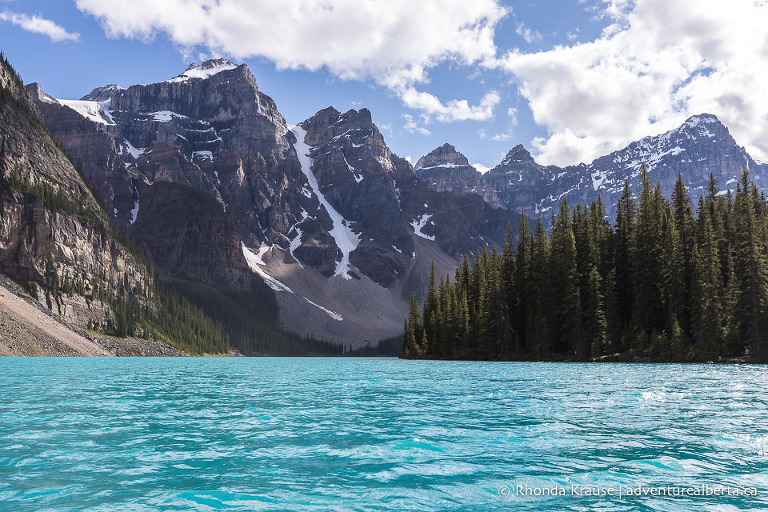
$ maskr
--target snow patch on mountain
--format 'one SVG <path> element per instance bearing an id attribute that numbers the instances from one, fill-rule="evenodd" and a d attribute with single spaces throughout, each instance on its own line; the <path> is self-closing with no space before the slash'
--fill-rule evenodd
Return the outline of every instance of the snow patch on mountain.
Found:
<path id="1" fill-rule="evenodd" d="M 271 289 L 278 292 L 294 293 L 292 289 L 268 275 L 261 267 L 266 266 L 265 262 L 263 260 L 264 255 L 272 248 L 263 243 L 256 254 L 251 249 L 247 248 L 243 242 L 241 242 L 241 249 L 248 265 L 250 269 L 260 276 Z"/>
<path id="2" fill-rule="evenodd" d="M 302 230 L 294 225 L 294 228 L 297 234 L 290 242 L 289 250 L 292 257 L 298 262 L 300 261 L 294 256 L 294 251 L 300 247 L 302 242 Z"/>
<path id="3" fill-rule="evenodd" d="M 109 112 L 110 100 L 101 102 L 80 100 L 66 100 L 56 99 L 57 102 L 73 110 L 85 118 L 93 122 L 109 126 L 115 126 L 114 120 Z"/>
<path id="4" fill-rule="evenodd" d="M 213 155 L 212 151 L 206 150 L 202 150 L 200 151 L 194 151 L 193 154 L 193 159 L 196 158 L 207 159 L 212 161 L 213 159 Z"/>
<path id="5" fill-rule="evenodd" d="M 331 218 L 334 227 L 328 232 L 334 239 L 337 246 L 342 252 L 342 258 L 337 264 L 335 275 L 348 279 L 352 278 L 349 272 L 349 254 L 356 249 L 361 240 L 360 236 L 352 231 L 347 220 L 330 204 L 320 190 L 317 180 L 311 169 L 312 161 L 310 155 L 310 147 L 305 141 L 306 131 L 299 126 L 290 127 L 297 140 L 294 146 L 303 171 L 312 190 Z"/>
<path id="6" fill-rule="evenodd" d="M 140 199 L 138 190 L 136 186 L 131 182 L 132 187 L 136 196 L 136 201 L 135 199 L 134 205 L 131 211 L 131 218 L 129 222 L 129 226 L 130 225 L 134 224 L 137 218 L 139 211 L 139 199 Z"/>
<path id="7" fill-rule="evenodd" d="M 343 159 L 349 170 L 353 175 L 356 182 L 358 183 L 362 181 L 363 180 L 363 176 L 357 173 L 357 170 L 347 161 L 346 157 L 347 156 L 342 153 Z"/>
<path id="8" fill-rule="evenodd" d="M 343 321 L 343 316 L 316 303 L 305 297 L 304 298 L 305 301 L 315 307 L 325 312 L 329 316 L 333 319 L 337 321 Z"/>
<path id="9" fill-rule="evenodd" d="M 184 72 L 178 76 L 172 79 L 167 81 L 172 83 L 185 82 L 191 79 L 207 79 L 219 73 L 237 68 L 238 66 L 227 59 L 213 59 L 215 60 L 208 61 L 199 66 L 197 64 L 193 64 Z"/>
<path id="10" fill-rule="evenodd" d="M 159 111 L 147 114 L 152 117 L 155 122 L 163 122 L 161 123 L 169 122 L 175 118 L 182 119 L 186 119 L 187 116 L 170 111 Z"/>
<path id="11" fill-rule="evenodd" d="M 419 216 L 410 223 L 413 228 L 416 235 L 420 237 L 431 241 L 435 241 L 435 236 L 425 234 L 422 230 L 430 221 L 432 214 L 425 214 Z"/>
<path id="12" fill-rule="evenodd" d="M 135 147 L 126 139 L 124 139 L 125 149 L 126 152 L 131 155 L 135 159 L 139 159 L 137 158 L 148 150 L 144 148 L 139 149 Z M 123 147 L 120 148 L 120 154 L 123 154 Z"/>

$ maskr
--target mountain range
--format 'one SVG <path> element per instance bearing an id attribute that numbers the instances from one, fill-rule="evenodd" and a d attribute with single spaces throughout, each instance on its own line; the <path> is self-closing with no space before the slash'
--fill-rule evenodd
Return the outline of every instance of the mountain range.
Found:
<path id="1" fill-rule="evenodd" d="M 483 175 L 453 146 L 446 144 L 420 158 L 415 166 L 391 152 L 367 109 L 340 112 L 330 106 L 294 126 L 288 124 L 271 98 L 260 91 L 248 67 L 217 58 L 195 66 L 163 82 L 124 88 L 114 85 L 98 87 L 78 101 L 52 98 L 36 83 L 22 88 L 5 65 L 4 98 L 41 123 L 39 131 L 31 124 L 24 144 L 15 142 L 19 129 L 9 123 L 1 128 L 0 160 L 5 177 L 13 167 L 21 184 L 25 174 L 50 174 L 49 164 L 25 167 L 15 161 L 48 151 L 67 176 L 50 178 L 54 190 L 62 190 L 70 202 L 79 202 L 150 257 L 153 273 L 144 272 L 116 239 L 100 238 L 101 246 L 74 224 L 61 227 L 57 249 L 40 252 L 45 258 L 31 258 L 46 233 L 27 234 L 39 225 L 18 198 L 3 202 L 3 219 L 18 210 L 12 227 L 5 219 L 0 248 L 0 271 L 21 282 L 50 283 L 50 268 L 59 276 L 89 272 L 88 284 L 107 275 L 117 291 L 126 281 L 131 289 L 145 289 L 144 280 L 199 282 L 225 295 L 238 296 L 252 292 L 254 275 L 260 276 L 278 302 L 281 327 L 292 332 L 354 346 L 400 334 L 411 293 L 423 294 L 433 264 L 438 275 L 452 273 L 463 255 L 504 241 L 509 224 L 516 228 L 521 214 L 548 219 L 564 197 L 573 203 L 603 199 L 610 214 L 626 179 L 633 183 L 643 164 L 667 195 L 680 171 L 694 199 L 705 191 L 712 172 L 725 192 L 745 166 L 760 184 L 768 168 L 755 162 L 714 116 L 705 114 L 690 118 L 677 130 L 646 138 L 592 162 L 563 168 L 539 165 L 522 145 L 514 147 L 498 165 Z M 68 315 L 78 325 L 104 324 L 109 312 L 100 315 Z M 85 303 L 75 292 L 65 303 Z M 108 264 L 82 265 L 87 260 Z M 12 144 L 17 157 L 8 157 Z"/>
<path id="2" fill-rule="evenodd" d="M 659 183 L 665 196 L 670 196 L 679 172 L 685 182 L 694 203 L 707 191 L 711 173 L 720 185 L 719 193 L 726 193 L 728 189 L 733 190 L 743 168 L 750 169 L 751 177 L 759 184 L 768 179 L 768 165 L 755 162 L 743 147 L 739 146 L 722 123 L 712 114 L 701 114 L 689 118 L 680 127 L 659 135 L 646 137 L 608 155 L 596 159 L 591 163 L 564 167 L 539 165 L 524 146 L 518 145 L 511 149 L 500 163 L 483 175 L 469 165 L 465 158 L 450 145 L 444 145 L 420 159 L 415 168 L 419 178 L 429 182 L 434 190 L 447 190 L 456 193 L 480 193 L 491 204 L 522 212 L 531 219 L 541 217 L 547 223 L 565 197 L 571 204 L 588 203 L 601 197 L 607 206 L 608 218 L 613 218 L 616 202 L 627 179 L 634 188 L 644 165 L 652 180 Z"/>

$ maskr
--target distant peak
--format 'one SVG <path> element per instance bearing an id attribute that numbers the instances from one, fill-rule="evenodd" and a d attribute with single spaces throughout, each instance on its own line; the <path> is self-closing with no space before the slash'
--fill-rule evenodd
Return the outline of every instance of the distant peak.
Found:
<path id="1" fill-rule="evenodd" d="M 82 97 L 81 100 L 86 101 L 95 101 L 99 102 L 108 100 L 117 92 L 124 90 L 121 86 L 114 84 L 110 84 L 93 89 L 90 93 Z"/>
<path id="2" fill-rule="evenodd" d="M 515 163 L 532 162 L 534 161 L 530 153 L 522 144 L 518 144 L 510 150 L 502 161 L 500 165 L 507 165 Z"/>
<path id="3" fill-rule="evenodd" d="M 701 113 L 701 114 L 690 116 L 686 121 L 686 123 L 693 122 L 716 123 L 720 123 L 719 119 L 715 115 L 707 113 Z"/>
<path id="4" fill-rule="evenodd" d="M 372 124 L 372 119 L 371 112 L 366 108 L 362 108 L 359 110 L 351 109 L 344 113 L 339 115 L 339 122 L 347 122 L 351 120 L 361 121 L 367 124 Z"/>
<path id="5" fill-rule="evenodd" d="M 232 62 L 232 61 L 226 58 L 221 58 L 217 59 L 210 59 L 204 62 L 198 66 L 195 63 L 191 64 L 187 71 L 191 69 L 212 70 L 221 67 L 228 67 L 233 68 L 238 66 Z"/>
<path id="6" fill-rule="evenodd" d="M 715 124 L 719 125 L 721 124 L 719 120 L 716 116 L 711 114 L 704 113 L 689 117 L 684 123 L 683 127 L 694 128 L 700 125 L 705 124 Z"/>
<path id="7" fill-rule="evenodd" d="M 238 66 L 230 60 L 225 58 L 219 59 L 212 59 L 205 61 L 201 64 L 193 63 L 181 74 L 169 81 L 171 82 L 182 82 L 191 79 L 206 79 L 221 72 L 236 69 Z"/>
<path id="8" fill-rule="evenodd" d="M 414 168 L 419 169 L 444 166 L 446 167 L 469 166 L 469 161 L 461 152 L 457 151 L 453 145 L 446 143 L 419 159 Z"/>

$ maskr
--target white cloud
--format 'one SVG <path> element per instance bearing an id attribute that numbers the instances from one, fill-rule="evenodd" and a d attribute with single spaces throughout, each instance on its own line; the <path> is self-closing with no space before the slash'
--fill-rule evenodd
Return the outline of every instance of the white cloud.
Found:
<path id="1" fill-rule="evenodd" d="M 752 155 L 761 160 L 768 160 L 768 96 L 764 92 L 768 75 L 768 3 L 763 0 L 675 0 L 604 0 L 603 12 L 612 22 L 595 41 L 556 47 L 547 51 L 528 54 L 515 50 L 488 66 L 498 65 L 515 75 L 521 94 L 528 100 L 536 123 L 548 129 L 548 138 L 533 141 L 542 163 L 569 164 L 590 160 L 645 135 L 662 132 L 678 125 L 690 115 L 706 112 L 717 115 L 729 128 L 738 142 L 745 145 Z"/>
<path id="2" fill-rule="evenodd" d="M 524 23 L 520 22 L 516 26 L 516 33 L 522 37 L 527 43 L 532 43 L 541 40 L 542 36 L 539 32 L 535 31 L 528 27 Z"/>
<path id="3" fill-rule="evenodd" d="M 393 90 L 411 108 L 430 112 L 443 122 L 465 119 L 487 119 L 488 102 L 470 107 L 465 100 L 453 100 L 445 105 L 429 94 L 416 91 L 412 86 L 428 81 L 428 70 L 445 61 L 469 66 L 495 57 L 496 49 L 493 41 L 496 25 L 509 12 L 496 0 L 422 0 L 415 2 L 410 0 L 295 0 L 286 3 L 267 0 L 131 0 L 75 0 L 78 9 L 99 19 L 109 37 L 147 39 L 162 33 L 181 47 L 205 47 L 215 54 L 227 55 L 238 59 L 261 57 L 271 60 L 279 69 L 306 69 L 312 71 L 324 68 L 343 79 L 372 80 Z"/>
<path id="4" fill-rule="evenodd" d="M 431 94 L 417 91 L 413 88 L 408 87 L 402 92 L 401 97 L 406 106 L 413 109 L 422 111 L 428 115 L 434 115 L 439 121 L 445 122 L 471 120 L 480 121 L 487 120 L 493 117 L 493 110 L 500 100 L 500 96 L 495 92 L 487 93 L 477 106 L 470 106 L 466 100 L 450 100 L 447 104 L 443 104 L 438 98 Z"/>
<path id="5" fill-rule="evenodd" d="M 17 26 L 26 31 L 47 36 L 54 42 L 78 42 L 80 38 L 80 34 L 76 33 L 71 33 L 53 21 L 37 16 L 30 16 L 26 14 L 13 12 L 8 10 L 0 11 L 0 20 L 9 22 Z"/>
<path id="6" fill-rule="evenodd" d="M 414 134 L 427 135 L 431 134 L 430 130 L 425 127 L 418 124 L 418 123 L 411 114 L 403 114 L 402 116 L 406 121 L 403 128 L 410 133 Z M 421 121 L 426 121 L 423 117 Z"/>
<path id="7" fill-rule="evenodd" d="M 494 135 L 494 136 L 490 139 L 497 142 L 502 141 L 506 141 L 510 140 L 514 137 L 514 133 L 511 127 L 508 131 Z"/>
<path id="8" fill-rule="evenodd" d="M 490 169 L 490 168 L 482 164 L 478 163 L 475 163 L 471 164 L 476 170 L 482 174 L 483 174 L 487 173 Z"/>

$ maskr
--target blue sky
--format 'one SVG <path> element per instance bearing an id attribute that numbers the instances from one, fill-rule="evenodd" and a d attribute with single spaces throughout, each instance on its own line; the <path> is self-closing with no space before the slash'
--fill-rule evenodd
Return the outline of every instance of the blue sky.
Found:
<path id="1" fill-rule="evenodd" d="M 23 0 L 0 0 L 0 48 L 27 82 L 40 82 L 47 94 L 64 99 L 78 98 L 97 86 L 115 82 L 123 86 L 166 80 L 183 71 L 189 63 L 212 57 L 225 57 L 248 64 L 263 92 L 273 97 L 289 123 L 297 123 L 330 104 L 340 110 L 367 107 L 395 153 L 413 160 L 445 142 L 451 142 L 473 162 L 492 168 L 514 144 L 525 144 L 542 163 L 571 164 L 594 159 L 643 136 L 656 134 L 680 125 L 689 115 L 705 112 L 716 114 L 759 161 L 768 158 L 768 102 L 762 92 L 768 80 L 768 7 L 764 0 L 546 0 L 532 1 L 466 0 L 305 0 L 288 3 L 259 0 Z"/>

